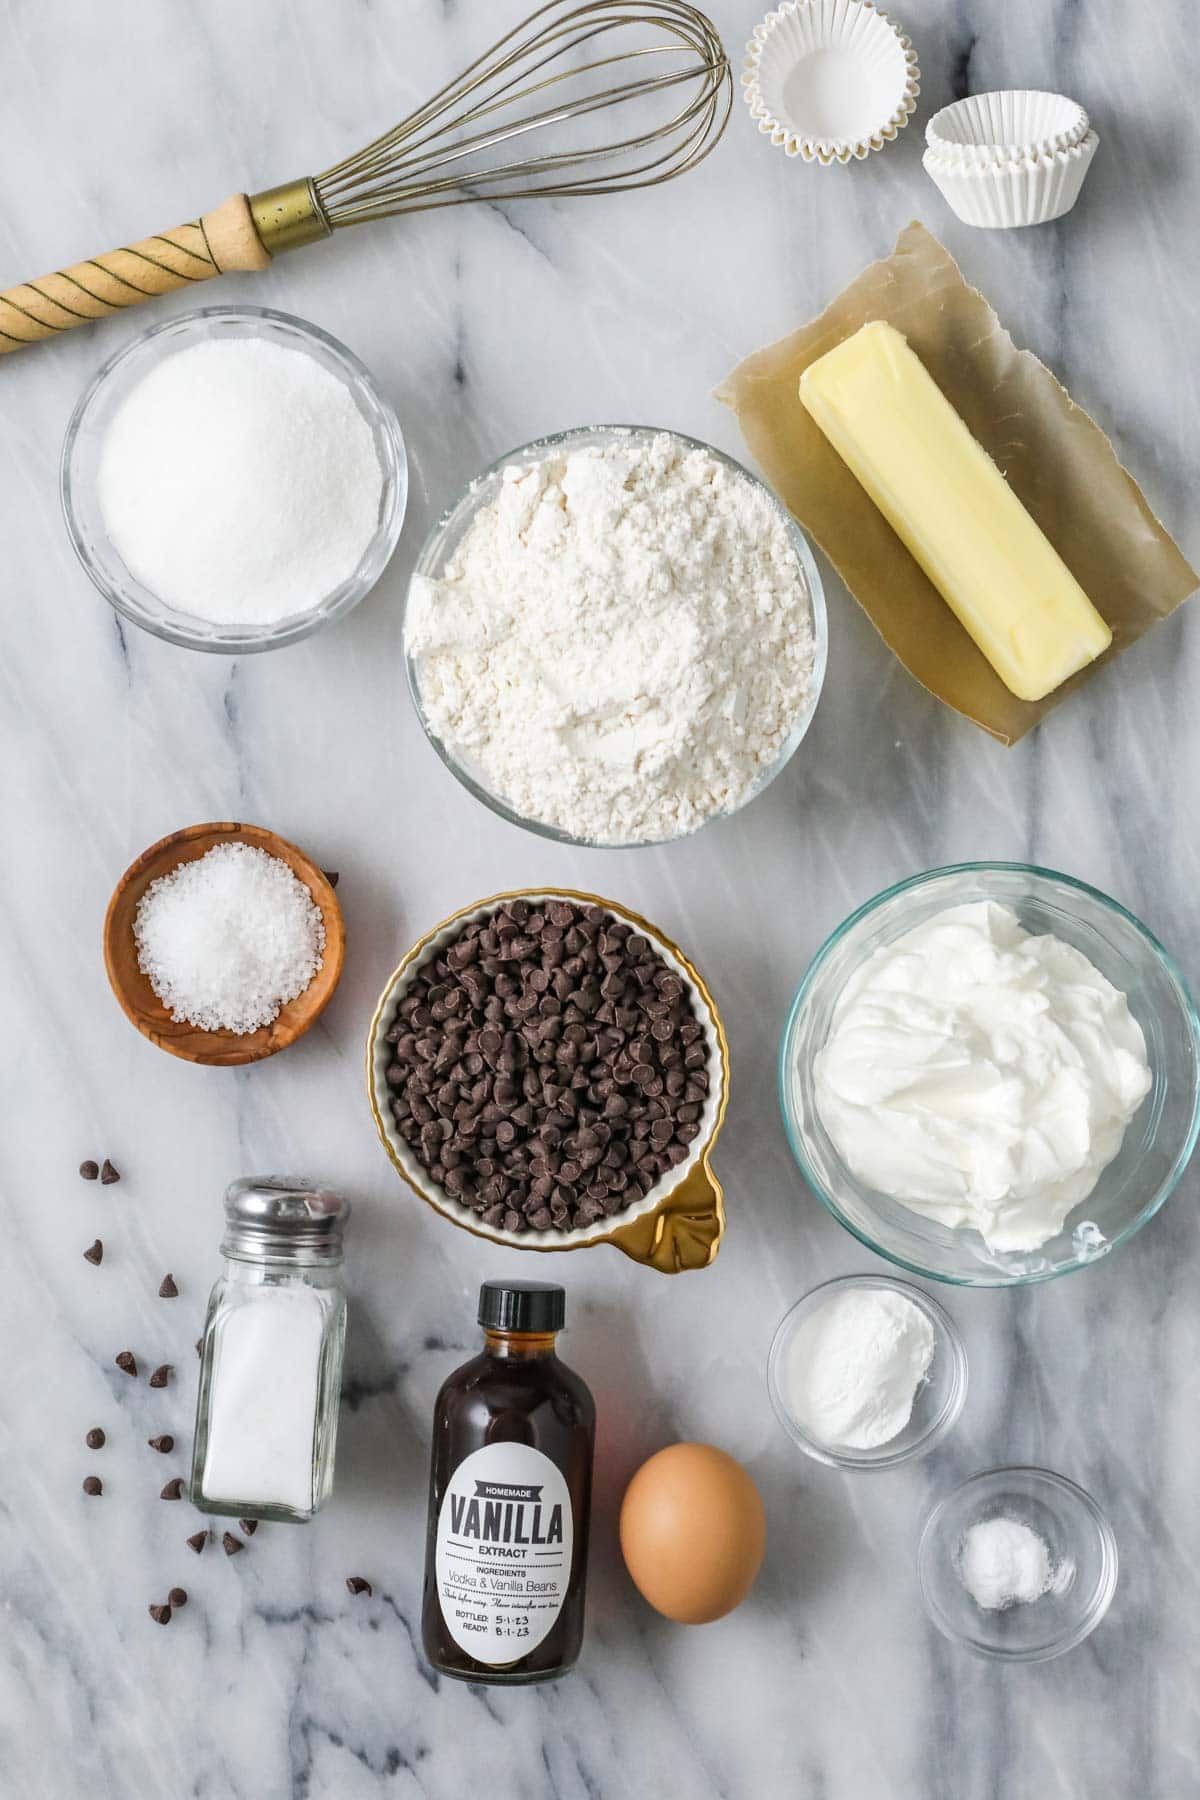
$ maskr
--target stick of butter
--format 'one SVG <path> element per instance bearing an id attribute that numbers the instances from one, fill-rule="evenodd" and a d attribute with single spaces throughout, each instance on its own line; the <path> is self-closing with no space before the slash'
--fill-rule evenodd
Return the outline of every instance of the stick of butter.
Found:
<path id="1" fill-rule="evenodd" d="M 800 377 L 800 400 L 1012 693 L 1023 700 L 1039 701 L 1102 653 L 1113 635 L 1067 567 L 900 333 L 887 322 L 873 321 L 810 365 Z"/>

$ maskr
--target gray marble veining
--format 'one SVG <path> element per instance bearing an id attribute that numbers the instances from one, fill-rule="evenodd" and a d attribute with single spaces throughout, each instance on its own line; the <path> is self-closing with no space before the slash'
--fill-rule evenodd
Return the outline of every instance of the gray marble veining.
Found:
<path id="1" fill-rule="evenodd" d="M 812 732 L 785 777 L 747 813 L 668 850 L 584 853 L 544 844 L 483 814 L 425 745 L 402 685 L 399 620 L 406 576 L 428 522 L 478 465 L 540 432 L 597 418 L 664 423 L 740 452 L 735 424 L 709 394 L 740 356 L 812 315 L 915 215 L 941 236 L 1013 330 L 1100 420 L 1194 562 L 1197 437 L 1195 15 L 1183 0 L 1138 9 L 1120 0 L 896 0 L 924 71 L 918 120 L 882 156 L 829 172 L 789 162 L 755 134 L 740 102 L 717 155 L 683 184 L 618 200 L 466 209 L 351 233 L 197 299 L 262 301 L 316 320 L 368 362 L 404 421 L 415 481 L 401 550 L 374 596 L 335 630 L 274 656 L 229 661 L 186 654 L 119 625 L 74 564 L 59 517 L 56 464 L 70 406 L 98 363 L 148 321 L 135 314 L 0 362 L 5 1051 L 0 1149 L 0 1794 L 7 1800 L 220 1800 L 680 1796 L 690 1800 L 1181 1800 L 1200 1791 L 1196 1176 L 1133 1244 L 1090 1272 L 1033 1292 L 944 1295 L 967 1338 L 973 1384 L 961 1425 L 930 1459 L 886 1477 L 843 1476 L 803 1461 L 776 1427 L 764 1389 L 765 1348 L 784 1306 L 819 1278 L 880 1265 L 819 1210 L 791 1164 L 773 1096 L 776 1045 L 791 991 L 819 941 L 852 906 L 897 877 L 959 857 L 1028 857 L 1088 878 L 1134 908 L 1200 977 L 1194 784 L 1200 767 L 1200 626 L 1185 610 L 1008 752 L 930 701 L 895 664 L 832 576 L 830 677 Z M 457 905 L 506 885 L 583 884 L 639 907 L 686 947 L 709 978 L 731 1032 L 734 1098 L 719 1157 L 732 1223 L 713 1270 L 668 1283 L 606 1251 L 550 1263 L 570 1289 L 569 1356 L 596 1389 L 601 1421 L 588 1646 L 573 1679 L 543 1691 L 493 1692 L 433 1680 L 416 1651 L 429 1411 L 439 1382 L 473 1340 L 473 1291 L 481 1275 L 529 1270 L 415 1208 L 378 1151 L 363 1094 L 363 1035 L 377 991 L 408 942 Z M 276 1 L 0 0 L 1 266 L 12 281 L 333 159 L 467 61 L 512 0 Z M 280 1167 L 323 1173 L 354 1196 L 348 1270 L 353 1316 L 336 1497 L 312 1529 L 263 1528 L 240 1558 L 184 1548 L 196 1515 L 155 1498 L 190 1438 L 195 1334 L 217 1261 L 220 1193 L 231 1176 Z M 98 945 L 112 883 L 146 843 L 189 821 L 234 816 L 268 822 L 339 870 L 351 945 L 341 989 L 315 1032 L 286 1055 L 246 1072 L 203 1071 L 166 1058 L 128 1028 L 108 993 Z M 1124 1564 L 1113 1611 L 1086 1646 L 1050 1666 L 1002 1669 L 961 1655 L 927 1625 L 914 1581 L 914 1533 L 929 1500 L 975 1468 L 1019 1458 L 1048 1463 L 1094 1490 L 1114 1520 Z M 684 1631 L 652 1616 L 626 1583 L 615 1541 L 615 1504 L 636 1462 L 674 1436 L 713 1439 L 748 1462 L 769 1505 L 770 1560 L 750 1601 L 720 1626 Z M 928 110 L 969 89 L 1054 86 L 1085 101 L 1104 141 L 1075 214 L 1028 234 L 976 234 L 954 221 L 919 166 Z M 111 1361 L 122 1347 L 177 1369 L 165 1393 L 129 1381 Z M 752 0 L 713 0 L 713 13 L 737 57 L 758 13 Z M 119 1187 L 84 1186 L 74 1165 L 108 1153 L 125 1173 Z M 165 1633 L 145 1613 L 178 1581 L 193 1597 Z M 144 1448 L 160 1428 L 181 1440 L 173 1460 Z M 106 1482 L 97 1502 L 79 1491 L 92 1465 Z M 80 1253 L 98 1233 L 107 1247 L 98 1271 Z M 374 1582 L 374 1599 L 348 1597 L 353 1572 Z M 169 1267 L 182 1293 L 156 1298 Z"/>

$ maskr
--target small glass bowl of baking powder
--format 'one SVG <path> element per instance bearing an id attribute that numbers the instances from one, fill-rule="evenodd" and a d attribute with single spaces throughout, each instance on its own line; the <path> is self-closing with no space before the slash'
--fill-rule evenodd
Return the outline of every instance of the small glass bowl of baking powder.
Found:
<path id="1" fill-rule="evenodd" d="M 680 840 L 717 819 L 731 817 L 760 796 L 787 766 L 811 725 L 825 680 L 828 646 L 827 614 L 821 577 L 805 534 L 771 490 L 747 469 L 712 445 L 666 428 L 617 424 L 576 427 L 551 434 L 509 451 L 475 477 L 432 527 L 414 567 L 412 581 L 439 581 L 480 513 L 497 500 L 509 469 L 525 469 L 553 457 L 616 445 L 647 445 L 665 436 L 684 451 L 699 451 L 764 495 L 783 523 L 796 561 L 798 578 L 809 608 L 812 637 L 812 663 L 806 695 L 776 756 L 731 809 L 714 811 L 685 831 L 667 836 L 642 836 L 613 843 L 575 835 L 555 825 L 520 812 L 489 787 L 479 769 L 441 738 L 429 718 L 422 697 L 418 660 L 405 648 L 406 675 L 414 707 L 434 751 L 462 786 L 496 815 L 545 839 L 582 848 L 634 849 Z"/>
<path id="2" fill-rule="evenodd" d="M 1113 1529 L 1095 1500 L 1078 1485 L 1059 1474 L 1033 1467 L 1008 1467 L 978 1473 L 937 1502 L 924 1523 L 916 1555 L 923 1601 L 934 1625 L 948 1638 L 984 1658 L 1012 1662 L 1039 1662 L 1055 1658 L 1082 1642 L 1104 1618 L 1117 1587 L 1119 1558 Z M 1036 1545 L 1045 1577 L 1033 1585 L 1033 1598 L 1010 1598 L 1002 1579 L 979 1600 L 970 1592 L 971 1567 L 963 1562 L 971 1533 L 993 1521 L 1013 1522 L 1025 1541 Z"/>
<path id="3" fill-rule="evenodd" d="M 340 341 L 307 321 L 263 307 L 205 307 L 148 328 L 104 363 L 77 402 L 65 436 L 60 473 L 61 500 L 72 547 L 89 578 L 119 614 L 159 638 L 190 649 L 222 654 L 244 654 L 275 649 L 297 642 L 351 611 L 375 585 L 393 554 L 404 522 L 408 491 L 407 455 L 399 422 L 365 366 Z M 285 616 L 224 622 L 169 603 L 133 573 L 110 538 L 101 501 L 101 462 L 114 418 L 141 383 L 167 359 L 196 345 L 249 340 L 304 354 L 343 387 L 370 433 L 379 467 L 379 495 L 373 530 L 367 521 L 359 560 L 315 602 Z M 178 557 L 186 559 L 192 546 L 181 541 Z"/>
<path id="4" fill-rule="evenodd" d="M 808 1456 L 831 1467 L 848 1470 L 893 1468 L 926 1454 L 948 1434 L 960 1416 L 968 1390 L 967 1353 L 957 1326 L 942 1306 L 930 1296 L 909 1283 L 876 1275 L 853 1275 L 833 1279 L 809 1291 L 789 1309 L 778 1326 L 768 1355 L 767 1382 L 770 1401 L 782 1426 Z M 911 1414 L 900 1430 L 881 1444 L 860 1448 L 824 1441 L 797 1416 L 797 1357 L 804 1354 L 804 1329 L 836 1300 L 860 1292 L 890 1294 L 915 1307 L 932 1333 L 932 1356 L 913 1396 Z"/>

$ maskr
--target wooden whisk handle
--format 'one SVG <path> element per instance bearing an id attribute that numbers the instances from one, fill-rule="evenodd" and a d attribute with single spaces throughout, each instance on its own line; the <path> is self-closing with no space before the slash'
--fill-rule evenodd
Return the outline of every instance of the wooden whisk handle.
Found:
<path id="1" fill-rule="evenodd" d="M 0 353 L 8 353 L 28 344 L 230 270 L 262 270 L 271 260 L 257 232 L 246 194 L 235 195 L 197 220 L 0 293 Z"/>

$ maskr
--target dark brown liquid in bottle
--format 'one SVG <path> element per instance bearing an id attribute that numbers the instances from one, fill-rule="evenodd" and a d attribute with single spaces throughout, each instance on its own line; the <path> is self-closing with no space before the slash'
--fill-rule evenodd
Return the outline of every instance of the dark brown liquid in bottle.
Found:
<path id="1" fill-rule="evenodd" d="M 485 1351 L 453 1373 L 440 1390 L 435 1407 L 422 1628 L 424 1650 L 429 1663 L 441 1673 L 464 1680 L 520 1684 L 552 1679 L 567 1672 L 577 1660 L 583 1637 L 590 1495 L 595 1423 L 594 1403 L 585 1383 L 555 1355 L 555 1334 L 485 1333 Z M 452 1635 L 443 1616 L 435 1564 L 439 1520 L 450 1478 L 463 1460 L 485 1446 L 505 1443 L 528 1444 L 555 1464 L 565 1481 L 572 1512 L 572 1554 L 566 1594 L 557 1617 L 546 1636 L 523 1656 L 500 1665 L 477 1662 Z"/>

